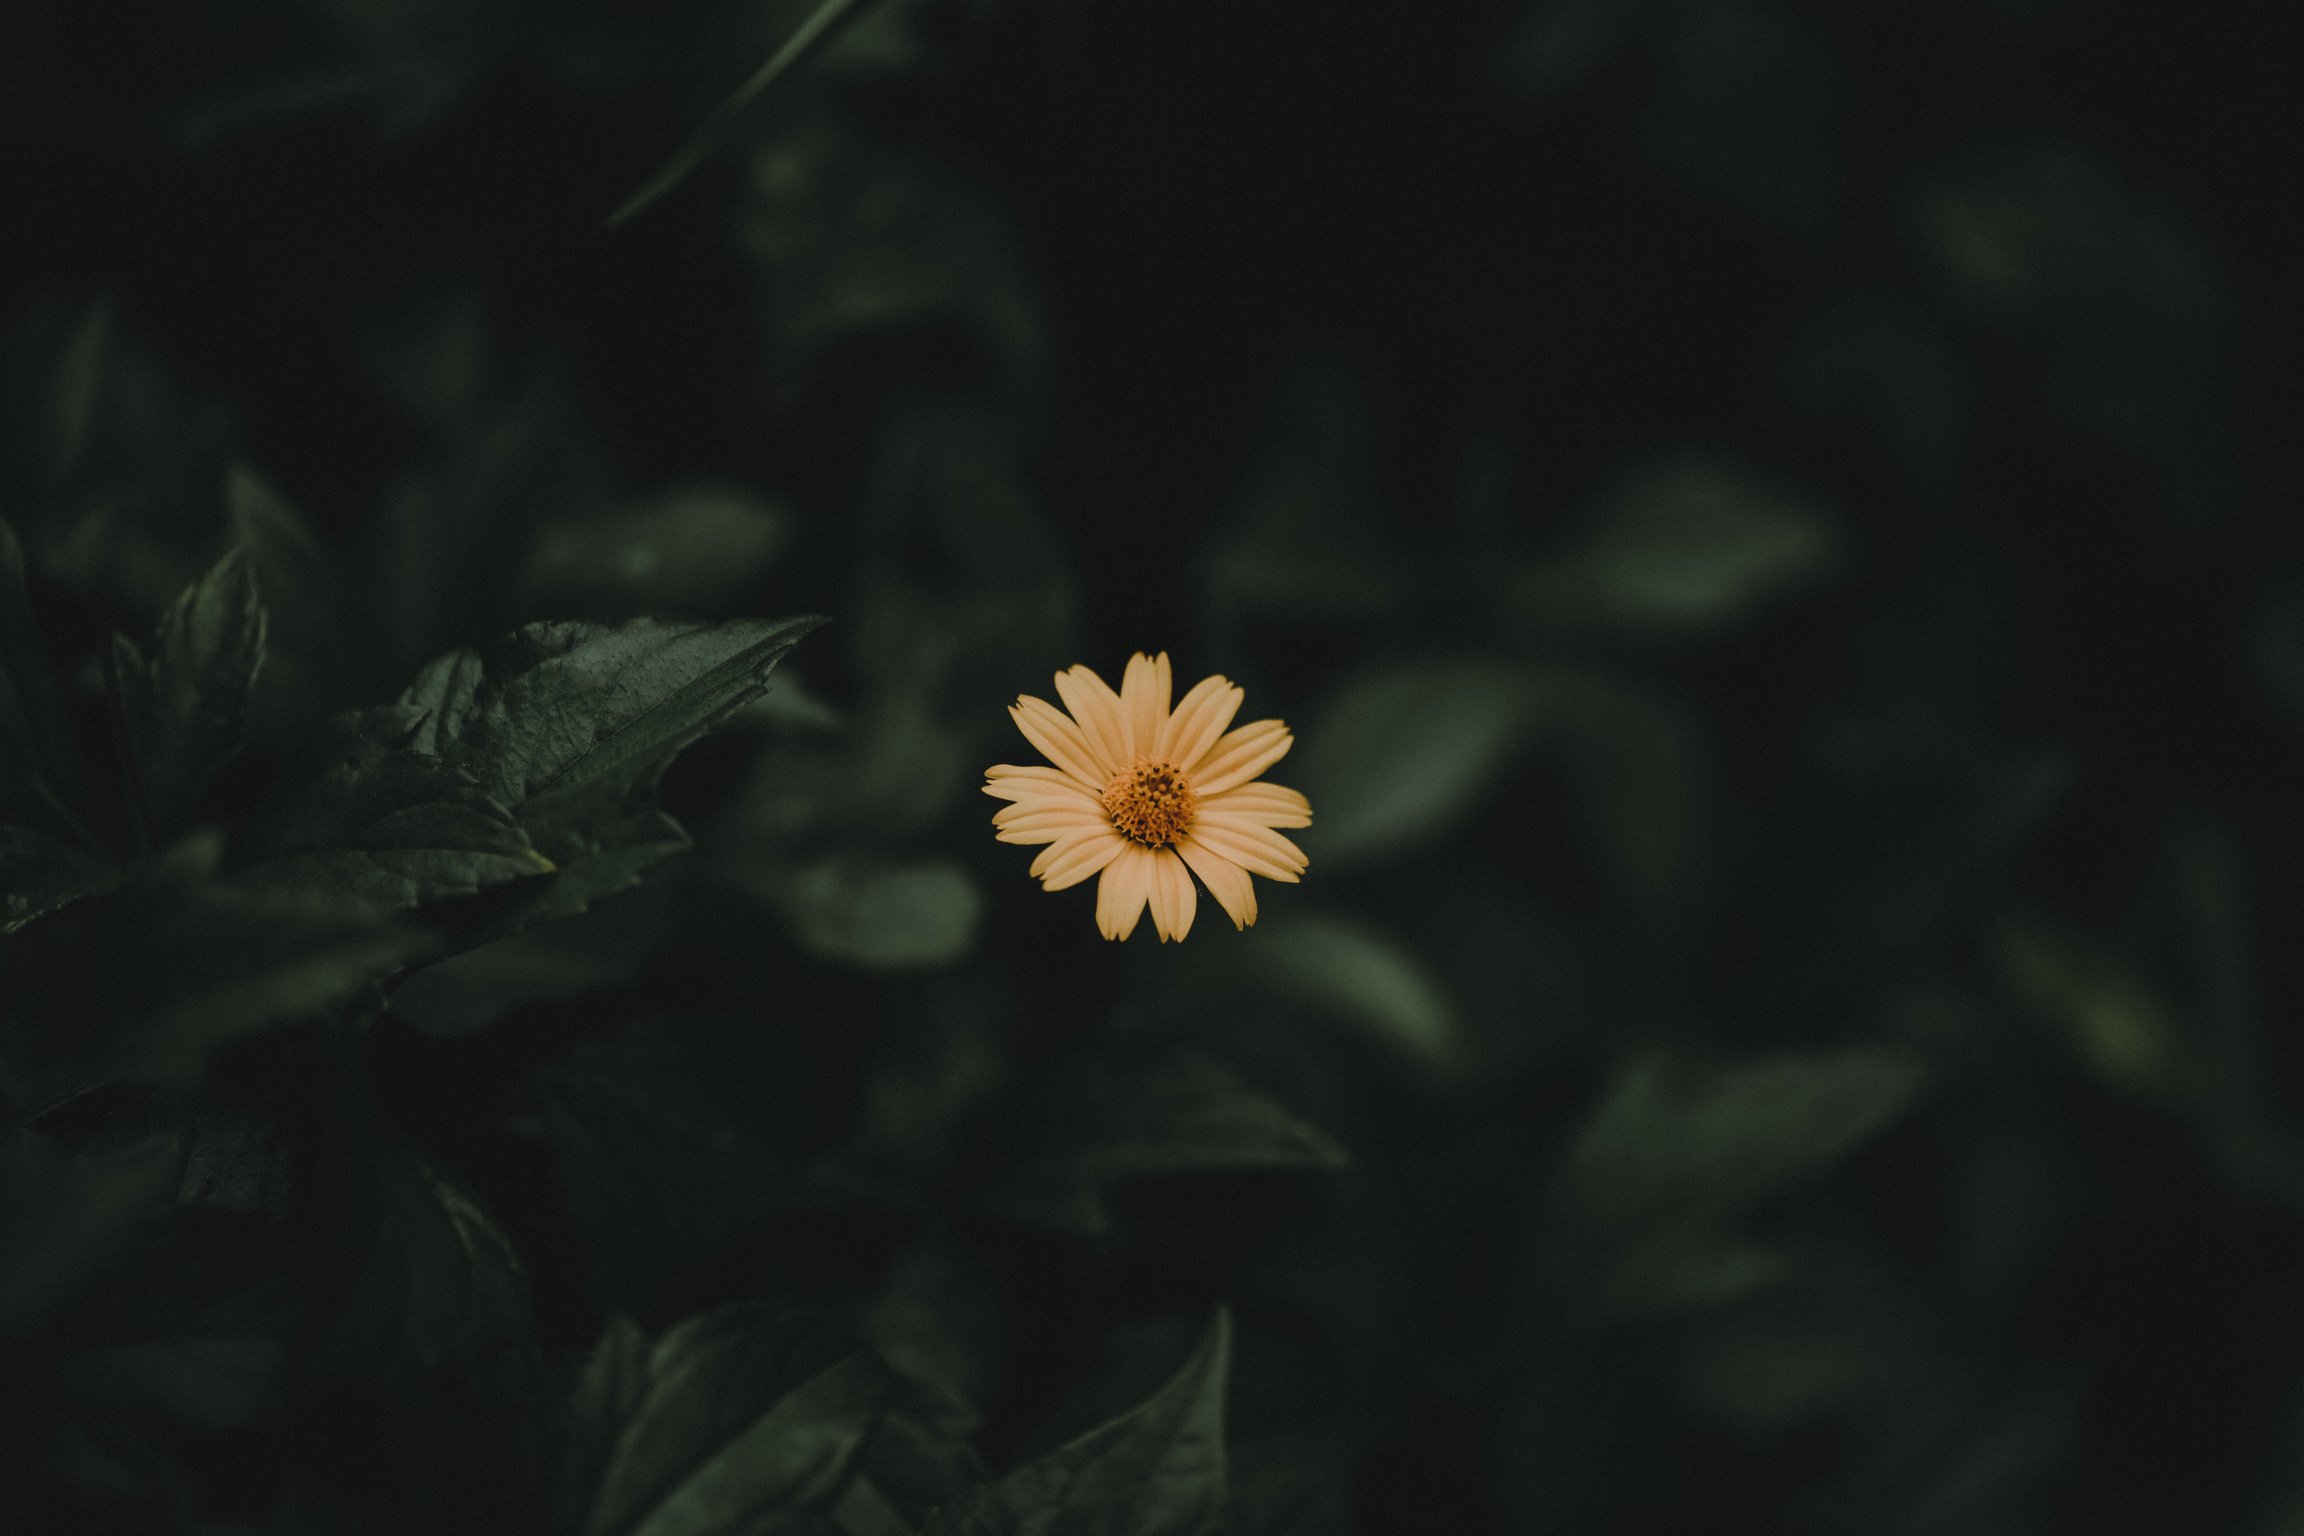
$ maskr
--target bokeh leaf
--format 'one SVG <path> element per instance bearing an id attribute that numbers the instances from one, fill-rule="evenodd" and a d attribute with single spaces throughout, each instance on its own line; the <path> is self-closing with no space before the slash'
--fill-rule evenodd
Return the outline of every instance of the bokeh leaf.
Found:
<path id="1" fill-rule="evenodd" d="M 925 1536 L 1216 1536 L 1227 1505 L 1224 1415 L 1231 1354 L 1231 1317 L 1225 1310 L 1176 1376 L 1140 1406 L 1047 1455 L 935 1511 Z"/>
<path id="2" fill-rule="evenodd" d="M 1317 817 L 1306 848 L 1323 867 L 1380 859 L 1428 844 L 1470 818 L 1503 767 L 1527 717 L 1526 691 L 1512 671 L 1490 662 L 1456 661 L 1397 667 L 1374 673 L 1351 685 L 1309 736 L 1299 779 Z"/>
<path id="3" fill-rule="evenodd" d="M 216 773 L 240 748 L 250 694 L 264 657 L 266 617 L 249 560 L 235 549 L 181 595 L 162 618 L 147 654 L 123 639 L 116 643 L 112 679 L 117 717 L 133 770 L 148 834 L 164 840 L 180 832 Z"/>
<path id="4" fill-rule="evenodd" d="M 868 1354 L 840 1352 L 809 1326 L 740 1306 L 690 1320 L 669 1331 L 647 1356 L 645 1390 L 636 1390 L 632 1341 L 612 1335 L 603 1348 L 619 1351 L 615 1364 L 597 1367 L 585 1395 L 586 1412 L 596 1415 L 624 1409 L 581 1530 L 585 1536 L 719 1536 L 723 1533 L 805 1531 L 840 1491 L 889 1390 L 886 1368 Z M 585 1438 L 594 1445 L 603 1438 L 595 1428 Z"/>

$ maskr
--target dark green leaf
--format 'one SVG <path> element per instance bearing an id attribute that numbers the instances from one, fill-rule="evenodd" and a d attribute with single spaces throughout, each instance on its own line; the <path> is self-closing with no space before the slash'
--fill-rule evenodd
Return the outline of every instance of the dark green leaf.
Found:
<path id="1" fill-rule="evenodd" d="M 1346 692 L 1306 743 L 1300 781 L 1315 810 L 1315 829 L 1305 837 L 1309 851 L 1318 862 L 1366 860 L 1415 850 L 1470 816 L 1501 770 L 1526 717 L 1525 689 L 1510 670 L 1484 662 L 1451 662 L 1395 668 L 1368 676 Z"/>
<path id="2" fill-rule="evenodd" d="M 235 549 L 181 595 L 162 618 L 147 656 L 123 638 L 115 642 L 112 679 L 115 706 L 150 834 L 163 841 L 183 830 L 214 775 L 239 750 L 250 693 L 263 659 L 266 619 L 248 560 Z"/>
<path id="3" fill-rule="evenodd" d="M 925 968 L 947 964 L 964 954 L 974 937 L 982 903 L 973 881 L 957 864 L 940 861 L 893 867 L 860 866 L 844 862 L 816 863 L 774 883 L 775 901 L 807 948 L 828 958 L 865 968 L 888 970 Z"/>
<path id="4" fill-rule="evenodd" d="M 1539 1236 L 1542 1265 L 1564 1286 L 1604 1312 L 1627 1313 L 1688 1307 L 1730 1299 L 1774 1278 L 1780 1266 L 1774 1254 L 1735 1235 L 1734 1219 L 1798 1180 L 1827 1169 L 1896 1119 L 1922 1086 L 1922 1072 L 1909 1057 L 1882 1049 L 1858 1049 L 1831 1056 L 1790 1057 L 1713 1071 L 1678 1070 L 1657 1061 L 1635 1064 L 1621 1075 L 1580 1133 L 1556 1184 L 1553 1224 Z"/>
<path id="5" fill-rule="evenodd" d="M 1396 941 L 1353 920 L 1317 912 L 1271 922 L 1256 931 L 1257 942 L 1238 959 L 1238 973 L 1313 1012 L 1353 1026 L 1386 1051 L 1428 1072 L 1447 1075 L 1463 1068 L 1467 1048 L 1456 1009 L 1426 966 Z"/>
<path id="6" fill-rule="evenodd" d="M 855 1475 L 834 1513 L 841 1536 L 878 1536 L 883 1531 L 913 1536 L 936 1508 L 985 1480 L 985 1470 L 970 1440 L 979 1419 L 974 1409 L 943 1388 L 900 1374 L 892 1378 L 890 1400 L 860 1456 Z"/>
<path id="7" fill-rule="evenodd" d="M 376 1170 L 384 1204 L 379 1249 L 359 1304 L 392 1349 L 404 1349 L 425 1368 L 484 1366 L 528 1347 L 529 1307 L 524 1269 L 508 1238 L 471 1192 L 428 1161 L 410 1152 L 386 1152 Z"/>
<path id="8" fill-rule="evenodd" d="M 1646 634 L 1700 633 L 1732 625 L 1782 593 L 1819 579 L 1835 565 L 1841 543 L 1831 522 L 1802 500 L 1729 465 L 1689 457 L 1652 466 L 1628 476 L 1606 499 L 1591 537 L 1581 548 L 1532 577 L 1514 597 L 1519 608 L 1559 621 Z"/>
<path id="9" fill-rule="evenodd" d="M 429 669 L 404 700 L 439 712 L 437 743 L 420 737 L 416 745 L 469 770 L 492 799 L 519 811 L 536 799 L 569 799 L 641 789 L 665 763 L 739 707 L 764 692 L 775 664 L 821 619 L 807 618 L 776 622 L 674 623 L 643 619 L 611 628 L 569 623 L 532 624 L 510 639 L 500 656 L 489 658 L 476 690 L 468 686 L 469 665 L 451 657 Z"/>
<path id="10" fill-rule="evenodd" d="M 1221 1311 L 1212 1330 L 1174 1379 L 1140 1406 L 1032 1463 L 935 1511 L 926 1536 L 1211 1536 L 1221 1529 L 1227 1502 L 1224 1438 L 1224 1405 L 1230 1358 L 1230 1313 Z"/>
<path id="11" fill-rule="evenodd" d="M 887 1394 L 887 1370 L 871 1355 L 839 1352 L 824 1335 L 794 1320 L 739 1306 L 693 1319 L 670 1331 L 646 1358 L 644 1391 L 635 1380 L 628 1340 L 612 1343 L 623 1358 L 596 1369 L 587 1412 L 622 1406 L 628 1411 L 614 1434 L 588 1515 L 580 1527 L 585 1536 L 695 1536 L 821 1528 L 821 1513 L 837 1497 Z M 583 1432 L 586 1445 L 601 1444 L 601 1419 Z"/>
<path id="12" fill-rule="evenodd" d="M 405 751 L 337 764 L 284 808 L 268 826 L 244 884 L 285 894 L 310 891 L 359 902 L 385 915 L 477 893 L 513 880 L 550 873 L 553 869 L 506 810 L 481 792 L 466 773 L 417 752 Z"/>

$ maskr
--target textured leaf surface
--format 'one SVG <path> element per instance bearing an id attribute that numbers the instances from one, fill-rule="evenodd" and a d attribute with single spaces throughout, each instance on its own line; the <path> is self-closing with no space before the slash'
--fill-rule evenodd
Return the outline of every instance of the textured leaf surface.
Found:
<path id="1" fill-rule="evenodd" d="M 335 766 L 286 807 L 268 829 L 268 852 L 244 878 L 279 892 L 319 891 L 360 902 L 387 914 L 469 895 L 513 880 L 548 873 L 554 868 L 504 808 L 487 798 L 465 773 L 419 753 L 403 751 Z"/>

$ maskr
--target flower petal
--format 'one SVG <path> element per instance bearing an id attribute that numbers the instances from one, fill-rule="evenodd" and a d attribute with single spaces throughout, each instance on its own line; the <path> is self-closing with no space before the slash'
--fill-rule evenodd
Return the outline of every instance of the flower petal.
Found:
<path id="1" fill-rule="evenodd" d="M 1005 843 L 1033 845 L 1109 830 L 1109 823 L 1101 818 L 1063 812 L 1041 812 L 1008 820 L 995 819 L 997 840 Z"/>
<path id="2" fill-rule="evenodd" d="M 1190 835 L 1195 841 L 1255 874 L 1278 881 L 1296 883 L 1308 862 L 1294 844 L 1276 832 L 1250 825 L 1233 824 L 1203 816 L 1195 820 Z"/>
<path id="3" fill-rule="evenodd" d="M 1244 700 L 1244 692 L 1221 675 L 1212 675 L 1199 683 L 1179 702 L 1160 733 L 1154 756 L 1183 768 L 1204 754 L 1223 733 Z"/>
<path id="4" fill-rule="evenodd" d="M 1311 825 L 1311 810 L 1305 797 L 1296 790 L 1264 781 L 1256 781 L 1201 798 L 1201 811 L 1223 813 L 1270 827 L 1302 827 Z"/>
<path id="5" fill-rule="evenodd" d="M 1078 724 L 1046 701 L 1033 696 L 1021 696 L 1009 712 L 1026 738 L 1063 771 L 1092 793 L 1100 792 L 1111 776 L 1112 768 L 1099 769 L 1100 756 Z"/>
<path id="6" fill-rule="evenodd" d="M 1055 686 L 1090 746 L 1095 749 L 1103 776 L 1094 786 L 1099 789 L 1129 761 L 1128 740 L 1119 696 L 1091 669 L 1082 664 L 1055 675 Z"/>
<path id="7" fill-rule="evenodd" d="M 1077 838 L 1062 840 L 1042 852 L 1032 867 L 1032 873 L 1041 878 L 1045 891 L 1065 890 L 1104 869 L 1133 845 L 1118 834 L 1107 829 L 1104 833 L 1090 833 Z"/>
<path id="8" fill-rule="evenodd" d="M 1159 743 L 1160 732 L 1169 717 L 1172 676 L 1168 655 L 1163 651 L 1155 659 L 1140 652 L 1132 655 L 1127 665 L 1120 694 L 1122 713 L 1127 737 L 1126 748 L 1130 760 L 1152 756 Z"/>
<path id="9" fill-rule="evenodd" d="M 1183 765 L 1198 795 L 1214 796 L 1254 779 L 1289 751 L 1293 739 L 1282 721 L 1265 719 L 1237 729 L 1220 738 L 1199 762 Z"/>
<path id="10" fill-rule="evenodd" d="M 1034 809 L 1072 809 L 1088 814 L 1103 814 L 1102 801 L 1087 791 L 1076 779 L 1058 769 L 1043 770 L 1053 776 L 1053 780 L 1009 778 L 990 781 L 983 788 L 984 793 L 1011 803 L 1003 811 L 1011 808 Z"/>
<path id="11" fill-rule="evenodd" d="M 1107 939 L 1124 940 L 1133 932 L 1149 899 L 1154 866 L 1153 851 L 1138 844 L 1114 836 L 1123 846 L 1104 870 L 1098 888 L 1096 919 L 1100 931 Z"/>
<path id="12" fill-rule="evenodd" d="M 1189 931 L 1196 911 L 1197 895 L 1190 875 L 1179 858 L 1168 849 L 1154 850 L 1153 877 L 1150 892 L 1150 909 L 1161 941 L 1182 940 Z"/>
<path id="13" fill-rule="evenodd" d="M 1203 844 L 1189 833 L 1174 842 L 1175 852 L 1203 882 L 1238 930 L 1254 924 L 1257 916 L 1257 904 L 1252 881 L 1247 871 Z"/>

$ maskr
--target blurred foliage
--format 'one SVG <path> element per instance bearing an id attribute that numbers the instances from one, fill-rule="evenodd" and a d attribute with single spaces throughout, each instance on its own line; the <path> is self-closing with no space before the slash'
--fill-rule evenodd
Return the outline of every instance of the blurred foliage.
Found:
<path id="1" fill-rule="evenodd" d="M 2288 86 L 2266 12 L 2132 14 L 2077 0 L 1881 11 L 1774 0 L 1469 0 L 1438 6 L 1093 6 L 1077 0 L 782 0 L 674 9 L 601 0 L 267 0 L 237 9 L 24 7 L 0 50 L 11 260 L 0 312 L 0 1467 L 8 1532 L 1295 1536 L 1356 1531 L 2296 1532 L 2304 1516 L 2304 1054 L 2282 1027 L 2304 980 L 2278 936 L 2298 879 L 2304 588 L 2289 415 L 2297 299 L 2264 148 Z M 1022 750 L 1000 707 L 1075 661 L 1113 670 L 1137 647 L 1234 678 L 1303 739 L 1276 774 L 1312 798 L 1306 883 L 1266 889 L 1257 927 L 1116 949 L 990 836 L 979 771 Z"/>

